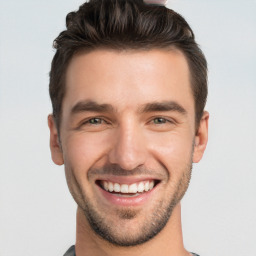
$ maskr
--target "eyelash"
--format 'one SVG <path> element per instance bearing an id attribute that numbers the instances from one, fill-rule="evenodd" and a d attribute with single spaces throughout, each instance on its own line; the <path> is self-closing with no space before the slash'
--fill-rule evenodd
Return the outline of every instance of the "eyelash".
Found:
<path id="1" fill-rule="evenodd" d="M 96 126 L 104 124 L 107 125 L 111 124 L 111 122 L 110 122 L 105 119 L 101 117 L 94 117 L 92 118 L 86 119 L 86 120 L 82 122 L 80 126 L 87 125 L 92 126 Z M 173 124 L 176 122 L 174 121 L 161 116 L 157 116 L 152 118 L 151 118 L 148 123 L 148 124 L 152 124 L 158 126 L 168 124 Z M 93 121 L 97 121 L 95 123 L 91 122 Z M 161 122 L 158 122 L 159 121 Z"/>
<path id="2" fill-rule="evenodd" d="M 82 125 L 87 125 L 85 124 L 94 125 L 99 125 L 103 123 L 104 122 L 108 124 L 108 122 L 102 118 L 100 117 L 96 117 L 88 119 L 83 122 L 82 121 Z M 91 123 L 92 120 L 97 120 L 100 122 L 96 123 Z"/>
<path id="3" fill-rule="evenodd" d="M 152 120 L 154 124 L 163 124 L 167 122 L 168 122 L 168 120 L 164 118 L 160 117 L 156 117 L 158 118 L 155 118 Z M 156 122 L 161 121 L 158 123 Z"/>
<path id="4" fill-rule="evenodd" d="M 152 118 L 150 122 L 152 122 L 156 125 L 166 124 L 167 123 L 172 124 L 176 123 L 174 121 L 161 116 L 156 116 L 158 117 L 154 117 L 153 120 Z M 155 122 L 157 119 L 158 121 L 163 120 L 159 123 L 157 123 Z"/>

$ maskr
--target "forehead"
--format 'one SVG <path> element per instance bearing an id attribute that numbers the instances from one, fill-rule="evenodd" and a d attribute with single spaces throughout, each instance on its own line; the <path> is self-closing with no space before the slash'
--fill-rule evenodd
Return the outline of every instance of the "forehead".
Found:
<path id="1" fill-rule="evenodd" d="M 125 108 L 132 107 L 154 101 L 169 101 L 171 100 L 180 101 L 188 105 L 187 108 L 191 108 L 193 104 L 193 100 L 190 82 L 190 77 L 188 64 L 183 54 L 177 50 L 161 50 L 157 49 L 151 50 L 133 50 L 119 51 L 103 49 L 85 53 L 81 53 L 73 57 L 68 67 L 66 77 L 66 91 L 63 103 L 63 110 L 66 108 L 72 108 L 78 101 L 89 100 L 115 105 L 119 108 Z"/>

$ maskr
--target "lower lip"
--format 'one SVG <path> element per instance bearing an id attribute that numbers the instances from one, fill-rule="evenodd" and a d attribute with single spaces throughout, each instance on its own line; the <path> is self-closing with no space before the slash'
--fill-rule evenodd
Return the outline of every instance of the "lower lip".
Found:
<path id="1" fill-rule="evenodd" d="M 112 204 L 120 206 L 138 206 L 143 204 L 147 202 L 152 196 L 155 191 L 156 187 L 155 187 L 151 190 L 147 192 L 145 192 L 136 196 L 129 197 L 121 196 L 116 195 L 118 194 L 113 194 L 106 191 L 100 187 L 99 188 L 99 189 L 101 193 L 106 200 Z"/>

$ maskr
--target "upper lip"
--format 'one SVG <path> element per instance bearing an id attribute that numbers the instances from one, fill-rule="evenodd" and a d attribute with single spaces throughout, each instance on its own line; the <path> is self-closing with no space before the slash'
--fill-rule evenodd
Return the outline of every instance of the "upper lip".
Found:
<path id="1" fill-rule="evenodd" d="M 158 180 L 160 180 L 155 177 L 145 176 L 117 176 L 107 175 L 109 176 L 100 177 L 95 180 L 98 181 L 106 181 L 114 183 L 125 184 L 131 184 L 140 182 L 145 181 Z"/>

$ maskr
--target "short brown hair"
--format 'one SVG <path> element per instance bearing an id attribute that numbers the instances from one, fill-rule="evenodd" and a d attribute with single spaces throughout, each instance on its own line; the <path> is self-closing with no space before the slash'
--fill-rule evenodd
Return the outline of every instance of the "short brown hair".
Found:
<path id="1" fill-rule="evenodd" d="M 55 122 L 59 131 L 61 118 L 62 102 L 65 92 L 65 76 L 67 68 L 74 54 L 85 50 L 90 51 L 96 49 L 103 48 L 119 50 L 136 49 L 142 50 L 174 48 L 180 50 L 187 59 L 190 71 L 192 91 L 195 102 L 196 124 L 198 125 L 203 113 L 207 96 L 207 62 L 202 52 L 195 41 L 194 33 L 184 18 L 175 12 L 163 6 L 152 5 L 144 3 L 143 0 L 92 0 L 81 5 L 78 11 L 69 13 L 66 17 L 66 25 L 67 29 L 61 32 L 54 42 L 53 46 L 57 50 L 52 62 L 50 74 L 50 83 L 49 88 Z"/>

